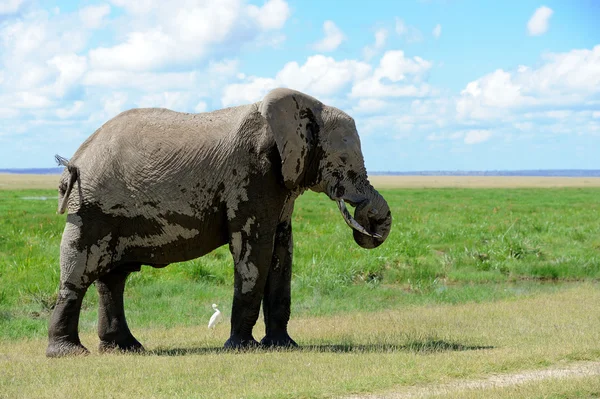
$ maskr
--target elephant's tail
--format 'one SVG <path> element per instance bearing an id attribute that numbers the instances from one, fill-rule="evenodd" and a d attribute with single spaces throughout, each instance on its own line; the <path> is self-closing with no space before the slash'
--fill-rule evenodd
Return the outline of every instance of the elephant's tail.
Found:
<path id="1" fill-rule="evenodd" d="M 79 174 L 78 168 L 70 163 L 67 159 L 57 155 L 54 156 L 58 164 L 66 167 L 68 174 L 68 180 L 63 178 L 59 185 L 59 202 L 58 213 L 63 214 L 67 207 L 68 203 L 68 199 L 71 193 L 74 183 L 78 180 Z"/>

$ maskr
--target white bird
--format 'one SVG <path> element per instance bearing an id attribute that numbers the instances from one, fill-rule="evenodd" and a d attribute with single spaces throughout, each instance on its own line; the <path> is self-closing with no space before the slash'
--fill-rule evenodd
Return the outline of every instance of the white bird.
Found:
<path id="1" fill-rule="evenodd" d="M 216 324 L 220 322 L 222 318 L 222 314 L 221 313 L 217 308 L 217 304 L 212 304 L 212 307 L 215 312 L 211 317 L 208 324 L 208 328 L 215 328 Z"/>

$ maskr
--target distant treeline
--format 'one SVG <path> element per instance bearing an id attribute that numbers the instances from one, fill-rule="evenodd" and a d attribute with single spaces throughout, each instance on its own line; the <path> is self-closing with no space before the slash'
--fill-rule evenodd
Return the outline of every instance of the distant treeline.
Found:
<path id="1" fill-rule="evenodd" d="M 369 172 L 370 175 L 386 175 L 409 176 L 532 176 L 555 177 L 600 177 L 600 170 L 564 169 L 559 169 L 555 170 L 526 170 L 504 171 L 500 170 L 486 171 L 391 171 L 381 171 Z M 53 168 L 39 168 L 17 169 L 0 169 L 0 173 L 27 174 L 61 174 L 63 170 L 62 166 Z"/>

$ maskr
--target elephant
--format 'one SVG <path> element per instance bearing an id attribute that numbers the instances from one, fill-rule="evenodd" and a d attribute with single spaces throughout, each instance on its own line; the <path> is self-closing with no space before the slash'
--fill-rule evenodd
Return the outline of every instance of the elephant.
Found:
<path id="1" fill-rule="evenodd" d="M 64 166 L 58 189 L 58 213 L 67 213 L 60 249 L 60 284 L 57 301 L 49 322 L 47 356 L 56 357 L 90 353 L 79 340 L 78 325 L 82 300 L 89 286 L 94 282 L 99 295 L 98 329 L 99 351 L 144 351 L 143 345 L 131 334 L 125 317 L 123 296 L 126 279 L 133 272 L 140 271 L 142 265 L 161 268 L 171 263 L 196 259 L 228 243 L 234 266 L 234 286 L 230 335 L 223 347 L 236 349 L 257 346 L 298 346 L 288 333 L 290 314 L 293 243 L 292 214 L 296 198 L 307 190 L 325 194 L 337 204 L 347 224 L 352 228 L 354 241 L 362 248 L 375 248 L 385 241 L 390 231 L 392 217 L 388 204 L 369 182 L 354 119 L 339 109 L 325 105 L 309 95 L 286 88 L 271 90 L 260 102 L 203 113 L 182 113 L 160 108 L 132 109 L 121 113 L 101 126 L 78 149 L 69 161 L 57 155 L 57 161 Z M 252 335 L 262 303 L 266 334 L 259 344 Z M 355 207 L 354 218 L 350 214 L 345 203 Z"/>

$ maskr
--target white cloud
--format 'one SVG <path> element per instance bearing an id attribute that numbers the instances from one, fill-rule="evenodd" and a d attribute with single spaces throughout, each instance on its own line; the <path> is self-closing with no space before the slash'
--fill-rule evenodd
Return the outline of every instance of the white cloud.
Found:
<path id="1" fill-rule="evenodd" d="M 500 69 L 494 72 L 468 84 L 465 89 L 461 92 L 461 96 L 457 103 L 457 110 L 459 117 L 487 118 L 499 114 L 496 109 L 515 107 L 531 103 L 532 99 L 528 98 L 522 96 L 521 87 L 517 84 L 513 82 L 511 74 Z"/>
<path id="2" fill-rule="evenodd" d="M 431 94 L 432 90 L 428 85 L 403 85 L 385 84 L 375 78 L 372 77 L 359 82 L 353 86 L 351 94 L 352 97 L 423 97 Z"/>
<path id="3" fill-rule="evenodd" d="M 7 81 L 7 86 L 11 86 L 18 90 L 29 90 L 38 88 L 43 85 L 48 83 L 52 76 L 52 71 L 45 65 L 38 64 L 33 62 L 28 61 L 22 63 L 22 70 L 13 72 L 13 78 L 9 81 Z"/>
<path id="4" fill-rule="evenodd" d="M 138 0 L 134 1 L 126 0 L 109 0 L 114 6 L 125 8 L 129 13 L 134 14 L 146 14 L 158 8 L 160 2 L 157 0 Z"/>
<path id="5" fill-rule="evenodd" d="M 357 105 L 352 108 L 353 113 L 361 114 L 374 113 L 381 111 L 389 105 L 387 102 L 376 98 L 360 98 Z"/>
<path id="6" fill-rule="evenodd" d="M 248 11 L 249 15 L 257 20 L 262 29 L 266 30 L 281 29 L 291 14 L 288 4 L 282 0 L 269 0 L 261 8 L 253 5 L 248 5 Z"/>
<path id="7" fill-rule="evenodd" d="M 199 113 L 206 112 L 208 107 L 206 102 L 202 101 L 201 101 L 194 107 L 194 111 L 197 113 Z"/>
<path id="8" fill-rule="evenodd" d="M 238 60 L 234 59 L 225 59 L 221 61 L 211 61 L 207 69 L 207 72 L 211 77 L 213 79 L 218 76 L 223 77 L 230 77 L 238 74 L 238 70 L 239 64 Z"/>
<path id="9" fill-rule="evenodd" d="M 92 87 L 116 89 L 136 89 L 141 91 L 170 90 L 188 89 L 196 84 L 196 74 L 193 72 L 164 72 L 160 73 L 150 72 L 142 72 L 99 70 L 93 70 L 86 73 L 83 79 L 83 85 Z"/>
<path id="10" fill-rule="evenodd" d="M 56 114 L 60 119 L 65 119 L 70 118 L 79 113 L 79 112 L 82 108 L 85 102 L 81 101 L 75 101 L 72 106 L 68 107 L 65 107 L 57 109 Z"/>
<path id="11" fill-rule="evenodd" d="M 87 71 L 83 79 L 83 85 L 99 88 L 122 89 L 134 89 L 143 92 L 157 92 L 193 90 L 199 95 L 208 95 L 207 91 L 220 87 L 238 74 L 238 61 L 230 59 L 217 62 L 210 62 L 206 69 L 180 72 L 149 72 L 115 71 L 100 69 Z"/>
<path id="12" fill-rule="evenodd" d="M 25 91 L 37 97 L 62 96 L 71 82 L 69 75 L 77 72 L 68 70 L 69 66 L 65 56 L 79 52 L 83 48 L 85 33 L 75 28 L 80 23 L 78 17 L 61 16 L 59 20 L 51 20 L 49 14 L 43 11 L 34 11 L 14 20 L 10 20 L 0 27 L 0 55 L 3 66 L 4 83 L 2 91 L 6 93 L 13 93 Z"/>
<path id="13" fill-rule="evenodd" d="M 249 77 L 245 78 L 245 82 L 227 85 L 222 98 L 223 105 L 227 106 L 258 101 L 270 90 L 276 87 L 290 87 L 317 96 L 328 96 L 336 93 L 347 85 L 356 80 L 362 79 L 370 73 L 371 67 L 367 64 L 359 61 L 349 60 L 337 61 L 333 58 L 322 55 L 315 55 L 308 58 L 304 64 L 300 65 L 296 62 L 289 62 L 278 72 L 274 78 Z"/>
<path id="14" fill-rule="evenodd" d="M 40 109 L 52 106 L 55 103 L 49 98 L 39 93 L 26 91 L 18 91 L 20 92 L 6 93 L 0 93 L 0 104 L 9 106 L 6 108 L 29 109 Z"/>
<path id="15" fill-rule="evenodd" d="M 94 69 L 138 71 L 149 71 L 162 69 L 168 66 L 189 65 L 206 59 L 211 52 L 227 50 L 232 51 L 248 43 L 275 45 L 280 44 L 285 37 L 273 31 L 282 28 L 290 15 L 289 5 L 283 0 L 269 0 L 261 7 L 246 4 L 246 0 L 208 0 L 201 2 L 191 2 L 187 0 L 175 0 L 168 2 L 160 2 L 156 0 L 146 0 L 134 6 L 132 2 L 113 0 L 114 5 L 125 8 L 130 14 L 124 27 L 124 41 L 107 47 L 101 47 L 90 51 L 90 63 Z"/>
<path id="16" fill-rule="evenodd" d="M 82 21 L 87 28 L 91 29 L 95 29 L 101 26 L 104 22 L 104 18 L 110 14 L 110 7 L 107 3 L 95 6 L 89 6 L 79 10 L 79 15 Z"/>
<path id="17" fill-rule="evenodd" d="M 388 34 L 387 30 L 385 29 L 379 29 L 375 34 L 375 48 L 379 49 L 383 47 L 385 44 Z"/>
<path id="18" fill-rule="evenodd" d="M 79 18 L 73 18 L 69 16 L 53 17 L 44 11 L 37 10 L 26 14 L 19 19 L 9 20 L 5 23 L 0 25 L 0 37 L 2 48 L 1 54 L 5 62 L 18 65 L 25 60 L 46 60 L 59 53 L 78 52 L 84 49 L 86 32 L 81 29 Z"/>
<path id="19" fill-rule="evenodd" d="M 4 118 L 8 119 L 13 118 L 17 118 L 20 114 L 19 110 L 15 108 L 1 107 L 0 108 L 0 118 Z M 0 135 L 4 134 L 7 135 L 7 133 L 3 133 L 0 129 Z M 1 101 L 2 97 L 0 94 L 0 99 Z M 6 129 L 6 126 L 3 127 Z"/>
<path id="20" fill-rule="evenodd" d="M 103 119 L 107 120 L 117 115 L 125 110 L 125 104 L 127 103 L 128 97 L 127 93 L 121 92 L 114 92 L 107 98 L 103 99 L 103 108 L 104 112 Z"/>
<path id="21" fill-rule="evenodd" d="M 429 134 L 426 138 L 426 140 L 431 141 L 436 141 L 455 140 L 462 139 L 464 136 L 464 132 L 460 132 L 446 133 L 435 133 Z"/>
<path id="22" fill-rule="evenodd" d="M 25 2 L 24 0 L 4 0 L 0 2 L 0 15 L 3 15 L 16 13 Z"/>
<path id="23" fill-rule="evenodd" d="M 512 125 L 519 130 L 526 132 L 533 130 L 534 126 L 535 125 L 531 122 L 517 122 Z"/>
<path id="24" fill-rule="evenodd" d="M 530 85 L 533 89 L 544 93 L 548 95 L 567 96 L 571 93 L 591 94 L 600 92 L 600 45 L 597 45 L 591 49 L 575 49 L 565 53 L 560 53 L 548 54 L 543 57 L 546 63 L 536 70 L 530 69 L 523 70 L 519 77 L 522 84 L 526 85 L 531 78 Z"/>
<path id="25" fill-rule="evenodd" d="M 142 71 L 160 67 L 176 58 L 178 47 L 172 38 L 160 30 L 140 32 L 132 32 L 128 34 L 127 42 L 108 48 L 101 47 L 90 51 L 89 56 L 91 65 L 94 69 L 115 70 L 123 70 Z M 194 56 L 199 56 L 202 49 L 197 47 Z M 188 56 L 193 57 L 190 53 L 186 53 Z"/>
<path id="26" fill-rule="evenodd" d="M 375 44 L 367 46 L 363 49 L 363 53 L 365 60 L 369 60 L 375 56 L 385 45 L 388 35 L 388 31 L 385 29 L 378 29 L 375 34 Z"/>
<path id="27" fill-rule="evenodd" d="M 464 143 L 469 145 L 474 144 L 481 143 L 488 140 L 492 137 L 492 133 L 488 130 L 470 130 L 466 132 L 464 138 Z"/>
<path id="28" fill-rule="evenodd" d="M 108 4 L 98 3 L 70 12 L 62 12 L 57 8 L 49 12 L 32 6 L 28 13 L 0 24 L 0 72 L 2 83 L 0 90 L 0 105 L 3 117 L 28 117 L 37 120 L 60 119 L 66 122 L 84 112 L 83 103 L 88 110 L 96 109 L 87 122 L 91 124 L 106 120 L 124 109 L 138 104 L 188 110 L 204 109 L 200 97 L 213 97 L 238 74 L 238 61 L 227 58 L 228 54 L 236 53 L 240 48 L 281 43 L 284 38 L 278 31 L 290 17 L 290 9 L 284 0 L 267 0 L 259 7 L 249 4 L 247 0 L 208 0 L 204 1 L 176 0 L 167 3 L 156 0 L 141 0 L 137 1 L 109 0 Z M 116 41 L 101 41 L 102 47 L 86 49 L 92 30 L 105 27 L 115 34 Z"/>
<path id="29" fill-rule="evenodd" d="M 401 18 L 396 18 L 395 23 L 395 29 L 397 34 L 405 39 L 409 43 L 414 43 L 419 42 L 423 40 L 423 35 L 420 30 L 413 26 L 407 25 Z"/>
<path id="30" fill-rule="evenodd" d="M 102 122 L 133 106 L 165 107 L 188 112 L 203 112 L 219 102 L 226 106 L 257 102 L 271 89 L 282 86 L 298 89 L 345 110 L 355 117 L 360 131 L 372 143 L 383 138 L 392 144 L 397 139 L 422 140 L 451 140 L 462 149 L 493 140 L 563 134 L 600 135 L 600 53 L 600 47 L 543 55 L 539 63 L 495 70 L 483 76 L 474 76 L 459 94 L 442 93 L 426 83 L 434 62 L 397 50 L 385 51 L 391 35 L 405 44 L 424 39 L 420 31 L 398 19 L 395 25 L 373 31 L 359 59 L 337 59 L 321 54 L 280 64 L 278 71 L 264 76 L 252 76 L 242 69 L 247 63 L 243 58 L 261 46 L 276 46 L 286 39 L 281 30 L 291 16 L 290 8 L 284 0 L 253 1 L 247 0 L 176 0 L 169 2 L 153 0 L 106 0 L 72 12 L 35 10 L 39 2 L 21 3 L 18 17 L 5 17 L 0 27 L 0 118 L 4 119 L 0 134 L 6 144 L 23 132 L 33 140 L 46 139 L 52 144 L 73 136 L 71 150 Z M 333 28 L 326 49 L 338 49 L 345 35 L 329 20 Z M 441 37 L 441 24 L 430 31 L 434 38 Z M 88 49 L 88 43 L 92 38 L 103 47 Z M 72 126 L 77 135 L 71 134 L 67 126 Z M 99 27 L 108 31 L 91 32 Z"/>
<path id="31" fill-rule="evenodd" d="M 224 88 L 221 100 L 223 106 L 231 106 L 246 103 L 252 103 L 260 100 L 268 91 L 277 87 L 277 82 L 271 78 L 249 77 L 246 83 L 229 84 Z"/>
<path id="32" fill-rule="evenodd" d="M 199 3 L 196 7 L 190 8 L 180 7 L 169 19 L 169 14 L 166 15 L 165 21 L 168 28 L 166 35 L 170 37 L 173 41 L 187 44 L 195 42 L 198 46 L 203 47 L 212 42 L 220 42 L 226 39 L 229 34 L 233 31 L 236 23 L 241 23 L 242 11 L 243 11 L 241 3 L 236 0 L 222 0 L 221 6 L 216 2 Z"/>
<path id="33" fill-rule="evenodd" d="M 351 60 L 336 61 L 334 58 L 321 55 L 315 55 L 308 58 L 304 65 L 301 66 L 294 62 L 287 63 L 284 67 L 277 75 L 276 80 L 283 85 L 290 87 L 295 87 L 299 90 L 305 90 L 315 95 L 327 96 L 337 92 L 352 81 L 364 77 L 370 72 L 371 68 L 368 64 L 359 61 Z"/>
<path id="34" fill-rule="evenodd" d="M 12 57 L 21 59 L 38 50 L 47 40 L 46 25 L 47 27 L 47 16 L 41 12 L 24 20 L 18 20 L 13 23 L 2 26 L 1 36 L 3 43 L 3 47 L 9 51 Z"/>
<path id="35" fill-rule="evenodd" d="M 168 92 L 149 94 L 141 97 L 136 103 L 138 107 L 145 108 L 165 108 L 177 111 L 184 111 L 188 109 L 188 105 L 190 101 L 191 94 L 186 92 L 166 91 Z"/>
<path id="36" fill-rule="evenodd" d="M 333 21 L 328 20 L 324 22 L 323 26 L 325 37 L 313 45 L 314 49 L 321 52 L 329 52 L 334 50 L 338 48 L 341 43 L 346 39 L 342 31 L 337 27 Z"/>
<path id="37" fill-rule="evenodd" d="M 80 80 L 87 68 L 87 61 L 86 57 L 80 56 L 73 54 L 67 54 L 63 55 L 58 55 L 49 60 L 48 64 L 58 69 L 59 75 L 54 85 L 56 97 L 63 97 L 67 90 Z"/>
<path id="38" fill-rule="evenodd" d="M 267 32 L 269 33 L 262 34 L 258 36 L 254 43 L 256 47 L 265 47 L 280 48 L 287 38 L 286 35 L 279 32 Z"/>
<path id="39" fill-rule="evenodd" d="M 542 6 L 537 9 L 527 23 L 527 27 L 529 35 L 534 36 L 538 36 L 544 34 L 548 29 L 549 20 L 553 13 L 553 10 L 545 6 Z"/>
<path id="40" fill-rule="evenodd" d="M 378 67 L 372 75 L 358 81 L 354 84 L 350 95 L 353 97 L 418 97 L 425 96 L 431 93 L 431 89 L 427 84 L 418 84 L 422 77 L 433 65 L 429 62 L 419 57 L 407 58 L 402 50 L 393 50 L 385 53 L 382 57 Z M 411 80 L 411 84 L 404 84 L 400 85 L 394 83 Z M 386 82 L 391 80 L 392 84 Z"/>
<path id="41" fill-rule="evenodd" d="M 476 144 L 484 142 L 488 140 L 492 137 L 492 132 L 487 129 L 475 129 L 473 130 L 466 130 L 444 133 L 434 133 L 430 134 L 425 138 L 429 141 L 445 141 L 449 140 L 451 141 L 462 140 L 465 144 L 470 145 Z"/>
<path id="42" fill-rule="evenodd" d="M 505 117 L 515 109 L 526 107 L 545 106 L 560 106 L 584 103 L 596 99 L 600 92 L 600 44 L 590 50 L 586 49 L 578 49 L 565 53 L 549 54 L 544 57 L 545 63 L 536 69 L 523 66 L 519 66 L 516 72 L 508 72 L 501 69 L 469 83 L 463 91 L 457 102 L 457 111 L 460 118 L 467 118 L 484 119 Z"/>
<path id="43" fill-rule="evenodd" d="M 406 58 L 403 51 L 399 50 L 393 50 L 385 53 L 381 59 L 379 68 L 376 70 L 375 74 L 385 78 L 388 78 L 394 82 L 405 80 L 407 75 L 419 77 L 431 68 L 432 64 L 418 56 L 412 58 Z"/>

